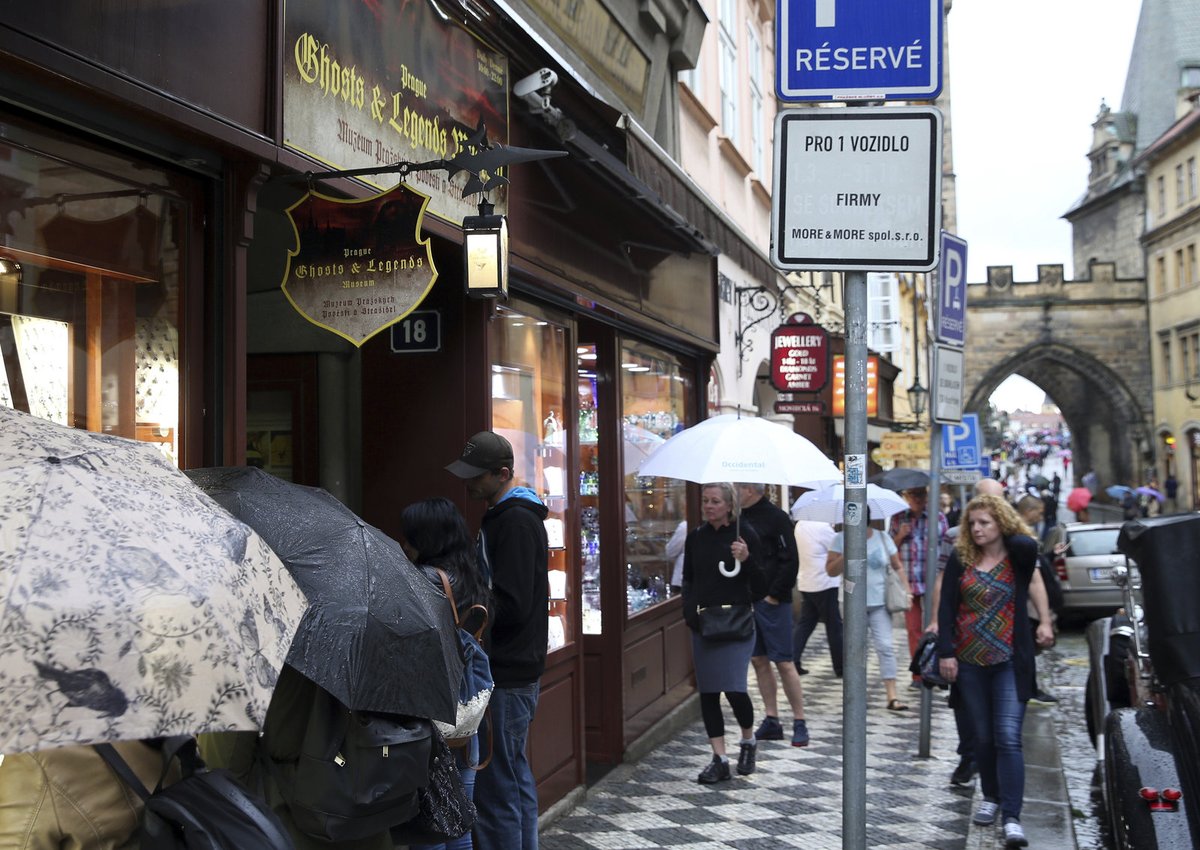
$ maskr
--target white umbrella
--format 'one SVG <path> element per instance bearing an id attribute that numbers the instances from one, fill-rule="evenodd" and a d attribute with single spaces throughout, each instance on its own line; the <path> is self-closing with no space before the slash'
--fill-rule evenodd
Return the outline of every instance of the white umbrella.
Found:
<path id="1" fill-rule="evenodd" d="M 725 414 L 708 419 L 673 436 L 651 453 L 638 469 L 638 475 L 681 479 L 698 483 L 719 482 L 748 482 L 812 487 L 843 480 L 839 468 L 810 441 L 782 425 L 760 418 Z"/>
<path id="2" fill-rule="evenodd" d="M 665 440 L 653 432 L 641 427 L 624 422 L 623 427 L 623 467 L 624 475 L 638 474 L 640 465 L 655 449 L 664 444 Z"/>
<path id="3" fill-rule="evenodd" d="M 842 523 L 844 513 L 844 488 L 840 483 L 805 493 L 798 498 L 791 508 L 792 519 L 835 523 Z M 874 484 L 868 483 L 866 492 L 869 519 L 882 519 L 887 518 L 908 508 L 907 503 L 896 492 Z"/>
<path id="4" fill-rule="evenodd" d="M 302 591 L 264 540 L 208 498 L 150 444 L 71 429 L 0 406 L 0 753 L 177 734 L 260 728 L 277 677 L 307 604 Z"/>

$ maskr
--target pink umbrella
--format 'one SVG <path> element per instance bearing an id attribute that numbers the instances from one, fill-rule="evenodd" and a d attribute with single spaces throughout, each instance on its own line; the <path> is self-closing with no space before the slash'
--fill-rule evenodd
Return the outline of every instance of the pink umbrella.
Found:
<path id="1" fill-rule="evenodd" d="M 1076 513 L 1083 509 L 1087 508 L 1093 496 L 1087 488 L 1080 487 L 1074 489 L 1068 494 L 1066 502 L 1068 510 Z"/>

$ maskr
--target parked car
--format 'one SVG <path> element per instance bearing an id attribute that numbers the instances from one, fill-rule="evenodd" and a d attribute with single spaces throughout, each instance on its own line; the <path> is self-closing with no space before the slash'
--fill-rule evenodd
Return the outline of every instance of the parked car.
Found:
<path id="1" fill-rule="evenodd" d="M 1063 592 L 1063 608 L 1060 616 L 1067 618 L 1082 616 L 1090 618 L 1112 615 L 1123 603 L 1121 588 L 1111 581 L 1113 567 L 1128 565 L 1126 556 L 1118 550 L 1117 543 L 1122 523 L 1069 523 L 1064 526 L 1061 535 L 1051 538 L 1050 543 L 1066 543 L 1066 549 L 1056 556 L 1052 555 L 1053 564 Z M 1130 564 L 1131 568 L 1136 571 L 1136 565 Z"/>
<path id="2" fill-rule="evenodd" d="M 1085 704 L 1088 728 L 1096 745 L 1106 809 L 1115 845 L 1120 850 L 1155 848 L 1182 850 L 1200 848 L 1200 515 L 1191 514 L 1132 520 L 1123 524 L 1116 544 L 1121 553 L 1138 561 L 1140 573 L 1118 565 L 1111 575 L 1123 593 L 1123 608 L 1116 614 L 1093 622 L 1087 629 L 1090 665 Z M 1134 594 L 1141 583 L 1142 605 Z"/>

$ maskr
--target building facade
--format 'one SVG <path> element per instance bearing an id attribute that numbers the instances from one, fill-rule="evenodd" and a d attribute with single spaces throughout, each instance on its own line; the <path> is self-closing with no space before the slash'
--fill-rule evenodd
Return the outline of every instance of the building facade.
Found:
<path id="1" fill-rule="evenodd" d="M 530 749 L 544 807 L 580 791 L 589 762 L 617 762 L 693 690 L 687 640 L 663 545 L 690 506 L 683 484 L 636 476 L 639 455 L 704 415 L 706 378 L 720 345 L 716 258 L 729 226 L 674 161 L 677 72 L 694 64 L 707 17 L 696 3 L 396 2 L 147 2 L 112 9 L 95 4 L 66 16 L 37 4 L 14 6 L 0 29 L 0 349 L 5 367 L 0 402 L 70 425 L 154 442 L 182 468 L 253 463 L 296 482 L 325 487 L 371 523 L 396 536 L 401 509 L 422 497 L 447 496 L 477 525 L 482 511 L 444 469 L 471 433 L 489 427 L 510 436 L 520 478 L 550 507 L 551 571 L 550 648 Z M 474 151 L 468 139 L 568 156 L 504 167 L 507 185 L 477 172 L 486 197 L 508 220 L 508 297 L 480 299 L 467 296 L 462 223 L 482 196 L 465 193 L 468 175 L 438 166 L 397 175 L 383 166 L 439 162 Z M 385 260 L 380 245 L 404 245 L 404 286 L 345 276 L 362 257 Z M 382 226 L 392 209 L 379 196 L 401 178 L 422 195 L 420 224 Z M 361 209 L 376 211 L 370 225 L 332 226 L 312 212 L 320 195 L 351 222 Z M 326 263 L 306 266 L 309 303 L 292 287 L 308 250 L 333 252 Z M 379 319 L 360 331 L 345 324 L 352 311 Z"/>

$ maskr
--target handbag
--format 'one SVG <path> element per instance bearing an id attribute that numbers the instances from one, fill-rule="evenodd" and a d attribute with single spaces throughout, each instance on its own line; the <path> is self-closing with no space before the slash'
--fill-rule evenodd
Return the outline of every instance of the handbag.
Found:
<path id="1" fill-rule="evenodd" d="M 914 652 L 909 669 L 913 674 L 920 676 L 924 686 L 930 689 L 937 687 L 944 689 L 949 687 L 949 683 L 940 675 L 939 660 L 939 655 L 937 651 L 937 635 L 931 632 L 925 632 L 920 639 Z"/>
<path id="2" fill-rule="evenodd" d="M 701 637 L 715 641 L 738 641 L 754 636 L 754 618 L 752 606 L 748 603 L 729 604 L 697 607 L 698 632 Z"/>
<path id="3" fill-rule="evenodd" d="M 443 843 L 464 836 L 473 826 L 477 817 L 476 807 L 467 795 L 454 757 L 446 741 L 435 732 L 429 767 L 429 782 L 418 794 L 418 813 L 410 820 L 391 829 L 390 834 L 394 843 L 399 845 Z"/>
<path id="4" fill-rule="evenodd" d="M 912 602 L 911 595 L 904 585 L 897 571 L 890 564 L 884 567 L 886 572 L 885 581 L 885 608 L 887 612 L 893 614 L 907 611 L 911 608 Z"/>
<path id="5" fill-rule="evenodd" d="M 487 609 L 482 605 L 476 604 L 471 606 L 463 620 L 467 620 L 478 610 L 482 616 L 481 622 L 473 633 L 463 628 L 447 574 L 442 569 L 436 569 L 454 615 L 461 656 L 464 662 L 455 721 L 454 725 L 434 720 L 434 724 L 450 746 L 464 746 L 477 732 L 490 700 L 494 685 L 489 659 L 480 642 L 488 619 Z"/>

